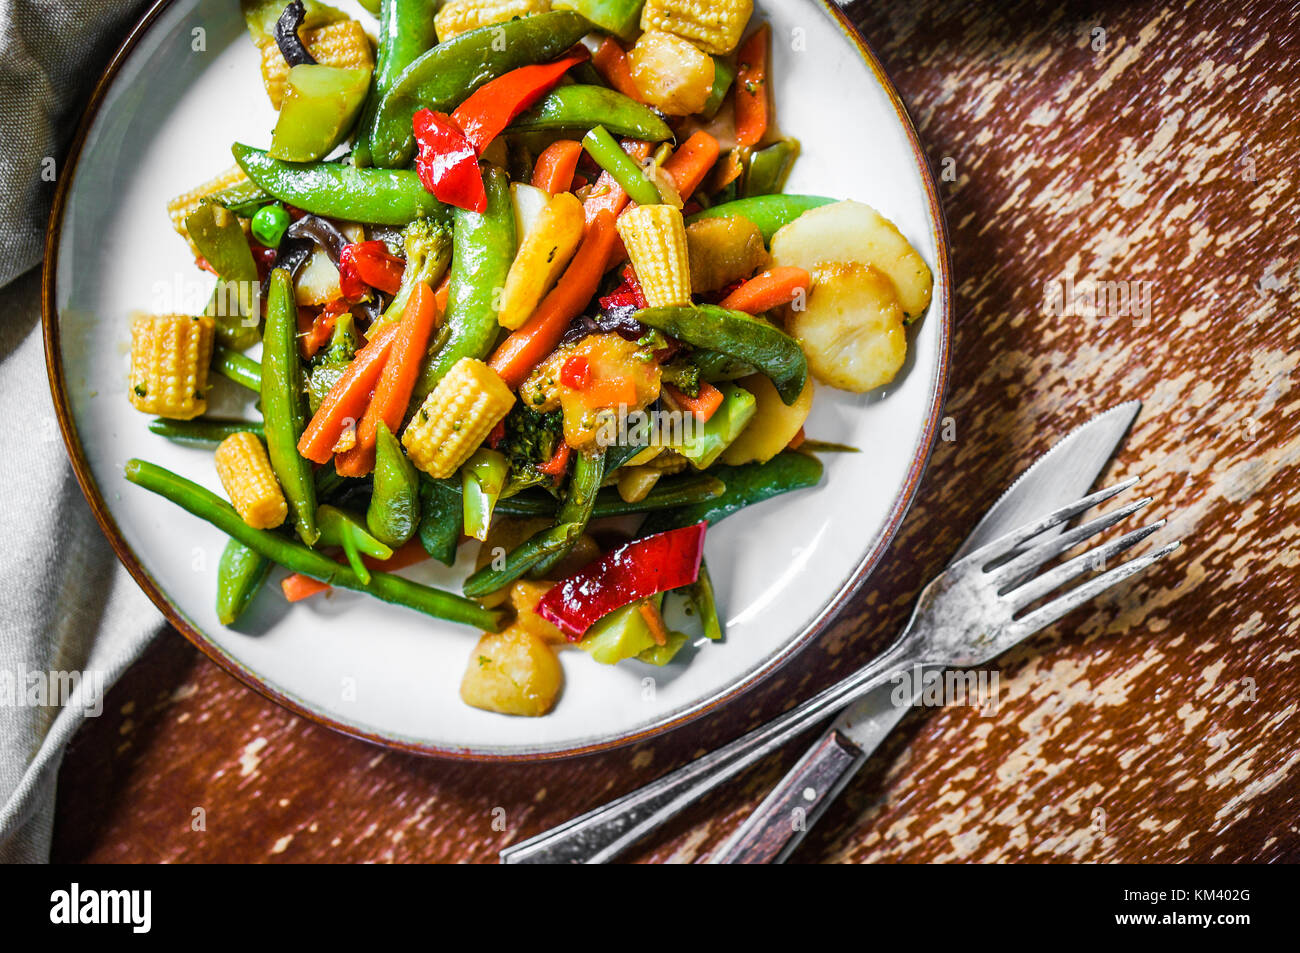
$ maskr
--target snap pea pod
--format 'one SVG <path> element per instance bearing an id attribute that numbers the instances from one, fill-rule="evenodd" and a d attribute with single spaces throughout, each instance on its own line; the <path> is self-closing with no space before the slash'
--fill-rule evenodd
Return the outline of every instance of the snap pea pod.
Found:
<path id="1" fill-rule="evenodd" d="M 274 201 L 274 197 L 255 183 L 249 181 L 238 183 L 205 197 L 201 201 L 207 204 L 217 204 L 244 218 L 250 218 L 262 207 Z"/>
<path id="2" fill-rule="evenodd" d="M 569 550 L 582 532 L 582 525 L 575 523 L 565 523 L 540 531 L 506 555 L 503 566 L 498 569 L 490 563 L 469 577 L 463 585 L 463 592 L 468 597 L 477 598 L 495 592 L 520 578 L 544 559 Z"/>
<path id="3" fill-rule="evenodd" d="M 265 435 L 270 461 L 295 518 L 298 535 L 309 547 L 320 537 L 316 522 L 316 497 L 312 464 L 298 453 L 297 444 L 305 425 L 305 393 L 297 337 L 297 311 L 290 272 L 278 267 L 271 274 L 263 352 L 261 393 Z"/>
<path id="4" fill-rule="evenodd" d="M 566 496 L 557 513 L 556 525 L 576 524 L 580 533 L 585 528 L 590 519 L 605 473 L 605 450 L 594 453 L 578 453 Z M 530 574 L 535 578 L 544 578 L 568 553 L 572 547 L 571 542 L 536 562 L 530 569 Z"/>
<path id="5" fill-rule="evenodd" d="M 257 342 L 260 319 L 256 309 L 257 267 L 237 215 L 220 205 L 202 204 L 185 219 L 186 230 L 200 253 L 220 278 L 204 313 L 214 318 L 216 339 L 221 345 L 238 349 L 250 347 Z"/>
<path id="6" fill-rule="evenodd" d="M 749 198 L 780 193 L 792 167 L 800 152 L 800 146 L 797 140 L 786 139 L 778 142 L 766 148 L 753 153 L 748 161 L 743 192 L 745 198 Z"/>
<path id="7" fill-rule="evenodd" d="M 774 234 L 783 226 L 790 223 L 809 210 L 832 203 L 837 200 L 818 196 L 778 194 L 749 197 L 723 203 L 696 213 L 687 220 L 689 224 L 706 218 L 739 216 L 749 219 L 762 232 L 765 242 L 770 243 Z"/>
<path id="8" fill-rule="evenodd" d="M 219 561 L 216 608 L 218 619 L 223 625 L 230 626 L 243 614 L 264 584 L 272 566 L 272 561 L 233 537 L 228 542 Z"/>
<path id="9" fill-rule="evenodd" d="M 483 174 L 489 204 L 484 214 L 457 208 L 453 214 L 453 253 L 444 334 L 438 335 L 442 346 L 428 359 L 415 388 L 416 400 L 429 393 L 457 361 L 465 357 L 485 359 L 495 343 L 499 329 L 497 304 L 516 253 L 517 240 L 515 219 L 507 174 L 498 167 L 486 167 Z"/>
<path id="10" fill-rule="evenodd" d="M 428 0 L 382 0 L 379 12 L 380 39 L 378 56 L 369 97 L 363 110 L 353 152 L 355 163 L 362 167 L 371 165 L 371 139 L 375 133 L 379 104 L 392 88 L 404 70 L 420 56 L 435 46 L 437 41 L 434 16 L 436 6 Z"/>
<path id="11" fill-rule="evenodd" d="M 430 556 L 448 566 L 456 562 L 457 548 L 463 531 L 463 503 L 458 485 L 446 480 L 422 480 L 420 489 L 421 507 L 421 516 L 418 533 L 422 546 Z"/>
<path id="12" fill-rule="evenodd" d="M 373 491 L 366 515 L 367 527 L 375 537 L 390 547 L 398 547 L 407 542 L 416 532 L 420 517 L 420 497 L 418 473 L 403 451 L 399 442 L 384 422 L 380 421 L 377 428 L 376 464 L 374 472 Z"/>
<path id="13" fill-rule="evenodd" d="M 598 124 L 617 135 L 659 143 L 672 138 L 672 130 L 653 110 L 614 90 L 599 86 L 576 84 L 559 87 L 544 97 L 530 109 L 515 119 L 507 129 L 507 134 L 548 130 L 586 130 Z"/>
<path id="14" fill-rule="evenodd" d="M 687 595 L 699 614 L 705 637 L 713 641 L 720 641 L 723 637 L 723 626 L 718 613 L 714 588 L 707 567 L 706 560 L 702 558 L 697 581 L 685 590 Z"/>
<path id="15" fill-rule="evenodd" d="M 572 10 L 582 15 L 599 29 L 616 35 L 629 42 L 635 40 L 640 33 L 640 22 L 645 0 L 553 0 L 553 8 Z"/>
<path id="16" fill-rule="evenodd" d="M 584 136 L 581 144 L 595 162 L 612 176 L 634 202 L 640 205 L 657 205 L 664 201 L 658 188 L 638 162 L 628 155 L 605 127 L 597 125 Z"/>
<path id="17" fill-rule="evenodd" d="M 430 49 L 409 65 L 381 99 L 370 139 L 370 158 L 374 165 L 386 168 L 401 168 L 410 162 L 415 152 L 412 118 L 421 106 L 447 114 L 485 83 L 514 69 L 555 59 L 592 30 L 586 19 L 568 10 L 534 15 L 468 31 Z"/>
<path id="18" fill-rule="evenodd" d="M 431 616 L 490 631 L 498 631 L 502 620 L 501 612 L 486 609 L 472 600 L 383 572 L 373 572 L 370 584 L 365 586 L 350 568 L 277 533 L 252 528 L 245 523 L 231 505 L 205 488 L 154 464 L 133 458 L 125 466 L 125 476 L 130 482 L 162 496 L 196 516 L 209 522 L 257 553 L 289 569 L 331 585 L 368 593 L 388 602 L 405 606 Z"/>
<path id="19" fill-rule="evenodd" d="M 482 541 L 486 540 L 490 527 L 494 510 L 504 488 L 511 466 L 503 454 L 484 447 L 475 452 L 462 467 L 463 526 L 466 536 Z"/>
<path id="20" fill-rule="evenodd" d="M 414 170 L 358 168 L 338 162 L 290 163 L 271 158 L 265 151 L 237 143 L 232 148 L 236 161 L 250 178 L 277 199 L 302 210 L 323 217 L 379 225 L 403 226 L 420 217 L 443 218 L 447 208 L 425 190 Z"/>
<path id="21" fill-rule="evenodd" d="M 644 309 L 635 313 L 636 320 L 697 347 L 715 350 L 757 368 L 771 379 L 782 399 L 788 405 L 793 404 L 805 386 L 807 374 L 807 360 L 798 342 L 772 325 L 746 314 L 712 305 Z"/>
<path id="22" fill-rule="evenodd" d="M 652 514 L 641 527 L 640 535 L 645 536 L 706 521 L 712 525 L 746 507 L 784 493 L 813 486 L 820 481 L 824 466 L 816 458 L 793 451 L 784 451 L 765 463 L 744 465 L 739 467 L 719 466 L 710 471 L 726 484 L 726 492 L 715 499 L 672 510 L 664 510 Z"/>
<path id="23" fill-rule="evenodd" d="M 219 374 L 248 389 L 260 394 L 262 373 L 261 365 L 244 354 L 221 345 L 214 345 L 211 368 Z"/>
<path id="24" fill-rule="evenodd" d="M 212 447 L 233 434 L 243 432 L 251 432 L 260 437 L 264 436 L 263 425 L 259 423 L 199 418 L 185 421 L 162 418 L 155 418 L 148 425 L 151 432 L 178 443 L 195 446 Z"/>

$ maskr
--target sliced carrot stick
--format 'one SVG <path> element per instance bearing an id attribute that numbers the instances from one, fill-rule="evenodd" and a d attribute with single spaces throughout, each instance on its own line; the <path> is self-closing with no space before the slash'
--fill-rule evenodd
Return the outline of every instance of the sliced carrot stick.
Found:
<path id="1" fill-rule="evenodd" d="M 737 143 L 744 148 L 757 145 L 766 134 L 769 123 L 768 67 L 769 25 L 764 24 L 740 46 L 737 56 L 738 67 L 735 85 L 735 119 Z"/>
<path id="2" fill-rule="evenodd" d="M 673 386 L 665 384 L 663 389 L 669 401 L 681 411 L 691 413 L 702 422 L 707 422 L 723 404 L 723 393 L 709 382 L 700 382 L 698 396 L 692 398 Z"/>
<path id="3" fill-rule="evenodd" d="M 671 176 L 682 199 L 687 199 L 698 188 L 717 161 L 720 154 L 720 146 L 717 139 L 705 130 L 698 130 L 664 163 L 663 170 Z"/>
<path id="4" fill-rule="evenodd" d="M 399 429 L 411 397 L 432 332 L 439 318 L 434 293 L 424 282 L 415 285 L 405 310 L 387 360 L 357 431 L 356 445 L 345 452 L 337 455 L 334 466 L 341 477 L 359 477 L 371 473 L 375 464 L 378 423 L 383 421 L 393 433 Z"/>
<path id="5" fill-rule="evenodd" d="M 751 314 L 758 314 L 789 303 L 801 294 L 806 295 L 811 287 L 811 275 L 803 268 L 785 266 L 766 271 L 749 280 L 726 297 L 721 303 L 721 307 Z"/>
<path id="6" fill-rule="evenodd" d="M 616 408 L 622 405 L 632 405 L 636 403 L 638 394 L 635 383 L 630 376 L 610 376 L 591 381 L 581 392 L 581 399 L 589 408 Z"/>
<path id="7" fill-rule="evenodd" d="M 538 158 L 535 166 L 531 184 L 553 195 L 570 190 L 573 186 L 578 161 L 582 153 L 582 144 L 574 140 L 558 140 L 547 147 Z"/>
<path id="8" fill-rule="evenodd" d="M 596 292 L 611 252 L 616 232 L 613 214 L 603 209 L 595 217 L 581 245 L 554 289 L 548 294 L 528 321 L 505 340 L 491 357 L 490 365 L 513 390 L 522 385 L 533 368 L 549 355 L 559 343 L 571 321 L 583 312 Z"/>
<path id="9" fill-rule="evenodd" d="M 666 645 L 668 641 L 668 631 L 661 614 L 650 601 L 643 601 L 638 607 L 638 611 L 646 623 L 652 637 L 656 644 L 660 646 Z"/>
<path id="10" fill-rule="evenodd" d="M 627 206 L 629 199 L 628 195 L 612 176 L 603 170 L 584 206 L 586 223 L 589 230 L 600 211 L 607 211 L 615 218 Z M 625 152 L 640 163 L 645 161 L 650 155 L 651 147 L 648 142 L 637 140 L 623 140 L 621 144 Z"/>
<path id="11" fill-rule="evenodd" d="M 614 89 L 638 102 L 644 103 L 644 97 L 633 79 L 626 54 L 622 46 L 611 37 L 606 37 L 592 56 L 592 65 Z"/>
<path id="12" fill-rule="evenodd" d="M 360 350 L 341 378 L 333 386 L 299 439 L 298 451 L 304 458 L 320 464 L 328 462 L 343 431 L 362 417 L 381 374 L 400 325 L 392 322 L 381 330 L 378 335 Z"/>
<path id="13" fill-rule="evenodd" d="M 805 428 L 801 426 L 800 428 L 787 446 L 787 449 L 792 450 L 798 449 L 806 440 L 806 435 Z"/>
<path id="14" fill-rule="evenodd" d="M 418 564 L 430 558 L 418 539 L 413 539 L 396 550 L 388 560 L 379 560 L 366 555 L 361 556 L 363 562 L 370 570 L 392 572 Z M 286 577 L 282 582 L 282 589 L 289 602 L 298 602 L 318 593 L 332 589 L 330 585 L 301 574 L 295 573 Z M 341 563 L 346 563 L 346 557 L 340 554 L 336 559 Z"/>
<path id="15" fill-rule="evenodd" d="M 282 590 L 287 600 L 291 603 L 302 601 L 321 592 L 329 591 L 332 587 L 328 584 L 301 574 L 295 573 L 284 578 L 281 584 Z"/>

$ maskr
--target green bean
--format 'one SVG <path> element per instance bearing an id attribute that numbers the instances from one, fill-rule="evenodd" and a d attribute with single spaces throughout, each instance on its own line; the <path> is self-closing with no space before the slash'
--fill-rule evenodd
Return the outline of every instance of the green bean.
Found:
<path id="1" fill-rule="evenodd" d="M 488 208 L 483 214 L 461 209 L 454 209 L 454 247 L 449 282 L 448 303 L 441 346 L 424 367 L 415 389 L 416 400 L 428 394 L 455 364 L 465 356 L 484 360 L 491 351 L 500 329 L 497 319 L 499 298 L 516 253 L 517 234 L 508 178 L 503 170 L 489 166 L 485 171 L 484 178 L 488 199 Z"/>
<path id="2" fill-rule="evenodd" d="M 211 367 L 216 372 L 238 384 L 261 395 L 261 365 L 241 352 L 219 345 L 214 345 Z"/>
<path id="3" fill-rule="evenodd" d="M 183 421 L 164 418 L 155 418 L 148 425 L 151 432 L 178 443 L 195 446 L 212 447 L 235 433 L 250 432 L 264 438 L 264 432 L 262 423 L 201 418 Z"/>
<path id="4" fill-rule="evenodd" d="M 468 597 L 482 597 L 503 588 L 521 577 L 544 559 L 568 551 L 582 533 L 582 526 L 577 523 L 565 523 L 540 531 L 506 555 L 503 566 L 498 570 L 490 563 L 469 577 L 463 585 L 463 592 Z"/>
<path id="5" fill-rule="evenodd" d="M 817 485 L 824 469 L 816 458 L 798 452 L 784 451 L 765 463 L 735 467 L 719 466 L 710 471 L 726 484 L 726 492 L 715 499 L 671 510 L 663 510 L 652 514 L 641 527 L 641 535 L 649 535 L 706 521 L 714 524 L 746 507 L 787 492 Z"/>
<path id="6" fill-rule="evenodd" d="M 660 142 L 673 138 L 672 130 L 653 110 L 614 90 L 599 86 L 576 84 L 557 88 L 513 121 L 507 129 L 507 134 L 551 130 L 589 129 L 598 124 L 616 135 L 653 142 Z"/>
<path id="7" fill-rule="evenodd" d="M 257 553 L 290 570 L 332 585 L 368 593 L 388 602 L 405 606 L 431 616 L 491 631 L 501 627 L 501 612 L 485 609 L 474 601 L 384 572 L 373 572 L 370 585 L 365 585 L 349 567 L 278 534 L 249 527 L 230 505 L 207 489 L 154 464 L 133 458 L 126 464 L 125 475 L 128 481 L 160 495 L 196 516 L 209 522 Z"/>
<path id="8" fill-rule="evenodd" d="M 263 586 L 272 566 L 272 561 L 232 537 L 227 544 L 219 561 L 216 609 L 218 619 L 224 626 L 232 625 L 245 611 Z"/>
<path id="9" fill-rule="evenodd" d="M 605 450 L 594 453 L 576 453 L 576 460 L 565 500 L 560 506 L 556 518 L 556 525 L 577 524 L 579 533 L 585 528 L 590 519 L 605 473 Z M 543 578 L 572 550 L 572 541 L 541 559 L 531 567 L 530 574 L 535 578 Z"/>
<path id="10" fill-rule="evenodd" d="M 380 37 L 379 50 L 370 94 L 362 114 L 353 152 L 355 163 L 360 166 L 371 165 L 371 139 L 375 132 L 379 105 L 405 69 L 420 56 L 436 45 L 435 14 L 436 6 L 428 0 L 383 0 L 379 13 Z"/>
<path id="11" fill-rule="evenodd" d="M 805 212 L 817 207 L 833 203 L 834 199 L 815 196 L 782 194 L 758 196 L 726 202 L 698 212 L 688 218 L 688 224 L 707 218 L 739 216 L 749 219 L 760 229 L 766 242 L 770 244 L 773 236 L 780 228 L 796 219 Z"/>
<path id="12" fill-rule="evenodd" d="M 645 498 L 635 503 L 624 502 L 614 487 L 602 489 L 597 496 L 591 514 L 591 519 L 636 515 L 701 503 L 721 497 L 726 489 L 725 484 L 709 472 L 661 480 Z M 551 516 L 557 512 L 558 505 L 555 499 L 546 494 L 534 495 L 521 494 L 498 502 L 495 512 L 501 515 L 525 518 Z"/>
<path id="13" fill-rule="evenodd" d="M 609 173 L 627 193 L 632 201 L 640 205 L 659 205 L 664 201 L 658 188 L 647 176 L 638 162 L 628 155 L 604 127 L 597 125 L 589 131 L 582 141 L 583 146 L 600 167 Z"/>
<path id="14" fill-rule="evenodd" d="M 277 199 L 304 211 L 329 218 L 379 225 L 403 226 L 421 217 L 443 218 L 447 213 L 446 207 L 425 190 L 414 170 L 359 168 L 340 162 L 289 163 L 271 158 L 265 151 L 237 143 L 232 148 L 236 161 L 250 178 Z"/>
<path id="15" fill-rule="evenodd" d="M 272 272 L 265 330 L 261 389 L 266 442 L 270 461 L 295 517 L 297 531 L 303 542 L 310 546 L 317 542 L 315 482 L 311 463 L 298 454 L 297 443 L 305 427 L 305 394 L 297 338 L 297 313 L 291 276 L 287 270 L 279 268 Z"/>
<path id="16" fill-rule="evenodd" d="M 481 86 L 513 69 L 553 60 L 590 32 L 591 26 L 583 17 L 568 11 L 539 14 L 471 30 L 434 47 L 410 64 L 380 101 L 370 142 L 371 160 L 376 166 L 396 169 L 408 165 L 415 153 L 412 118 L 421 106 L 448 114 Z"/>
<path id="17" fill-rule="evenodd" d="M 321 504 L 316 511 L 316 522 L 319 529 L 319 542 L 326 546 L 337 546 L 342 548 L 350 567 L 364 586 L 371 583 L 371 573 L 362 560 L 363 554 L 382 561 L 392 558 L 393 550 L 371 535 L 364 525 L 363 518 L 333 506 Z"/>
<path id="18" fill-rule="evenodd" d="M 793 404 L 804 389 L 807 376 L 807 360 L 797 341 L 772 325 L 746 314 L 712 305 L 644 309 L 635 313 L 637 320 L 696 347 L 711 349 L 753 366 L 769 376 L 786 405 Z"/>

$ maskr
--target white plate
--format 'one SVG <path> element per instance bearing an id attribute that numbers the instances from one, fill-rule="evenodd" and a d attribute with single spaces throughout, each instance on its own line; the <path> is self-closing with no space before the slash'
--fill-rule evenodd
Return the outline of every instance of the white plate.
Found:
<path id="1" fill-rule="evenodd" d="M 816 635 L 880 558 L 912 498 L 933 442 L 946 379 L 949 326 L 949 263 L 934 183 L 913 129 L 880 67 L 831 7 L 812 2 L 759 3 L 760 14 L 773 23 L 776 116 L 804 147 L 787 190 L 867 201 L 895 222 L 925 257 L 936 277 L 934 304 L 913 332 L 908 367 L 888 392 L 864 397 L 820 388 L 807 432 L 815 438 L 861 446 L 861 455 L 828 455 L 822 485 L 748 509 L 711 530 L 706 548 L 727 625 L 727 641 L 682 652 L 681 661 L 661 670 L 635 662 L 606 668 L 579 651 L 561 653 L 567 687 L 553 714 L 539 719 L 511 718 L 467 708 L 457 689 L 478 633 L 352 593 L 341 592 L 291 607 L 279 596 L 278 573 L 236 630 L 219 625 L 213 605 L 222 533 L 123 479 L 123 464 L 131 457 L 146 458 L 220 491 L 209 452 L 181 448 L 151 433 L 126 398 L 130 312 L 201 308 L 209 287 L 167 219 L 165 201 L 231 165 L 230 143 L 267 144 L 274 119 L 235 0 L 174 0 L 157 5 L 120 52 L 100 88 L 67 169 L 51 223 L 46 269 L 45 324 L 52 385 L 71 456 L 88 498 L 124 563 L 175 625 L 221 665 L 287 707 L 347 733 L 408 750 L 457 757 L 521 759 L 579 753 L 629 741 L 686 721 L 750 686 Z M 468 545 L 455 572 L 433 564 L 410 571 L 414 578 L 457 589 L 470 555 Z M 234 386 L 218 380 L 212 413 L 237 412 L 246 400 Z"/>

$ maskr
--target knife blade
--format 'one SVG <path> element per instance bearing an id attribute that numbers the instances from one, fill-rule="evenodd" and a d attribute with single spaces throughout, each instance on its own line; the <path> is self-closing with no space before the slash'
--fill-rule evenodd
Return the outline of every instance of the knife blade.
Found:
<path id="1" fill-rule="evenodd" d="M 912 706 L 895 704 L 896 684 L 886 683 L 844 711 L 714 856 L 713 862 L 784 862 L 839 793 Z M 1108 465 L 1142 407 L 1140 400 L 1123 403 L 1087 421 L 1066 435 L 1016 479 L 984 516 L 953 555 L 952 563 L 1005 534 L 1085 495 Z M 799 816 L 775 839 L 763 834 L 775 814 L 790 811 L 790 791 L 803 792 Z M 922 672 L 943 671 L 935 666 Z M 1064 525 L 1051 533 L 1065 532 Z"/>

